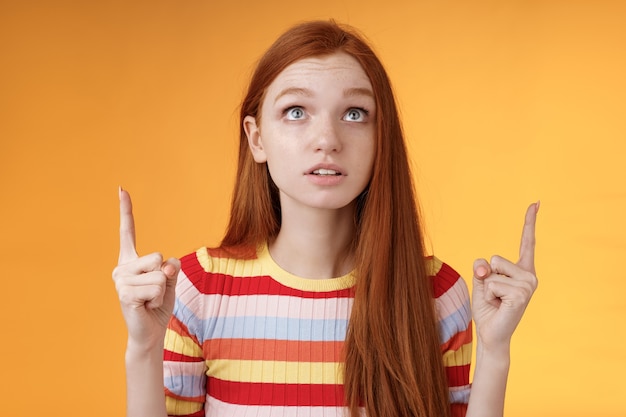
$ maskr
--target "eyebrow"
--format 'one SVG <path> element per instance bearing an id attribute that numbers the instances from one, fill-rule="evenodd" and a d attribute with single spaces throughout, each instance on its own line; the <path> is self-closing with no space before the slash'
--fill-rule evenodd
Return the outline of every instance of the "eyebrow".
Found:
<path id="1" fill-rule="evenodd" d="M 274 101 L 275 103 L 282 97 L 286 95 L 295 95 L 307 97 L 311 97 L 314 95 L 312 91 L 308 89 L 304 88 L 293 87 L 289 87 L 281 91 L 276 97 Z M 349 88 L 344 90 L 344 97 L 366 96 L 374 99 L 374 95 L 371 89 L 367 88 Z"/>
<path id="2" fill-rule="evenodd" d="M 312 91 L 308 89 L 302 88 L 293 87 L 289 87 L 281 91 L 276 97 L 274 101 L 275 103 L 282 97 L 286 95 L 295 95 L 308 97 L 312 97 L 313 95 Z"/>
<path id="3" fill-rule="evenodd" d="M 374 95 L 371 89 L 367 88 L 351 88 L 349 89 L 345 89 L 344 92 L 344 97 L 365 96 L 367 96 L 374 99 Z"/>

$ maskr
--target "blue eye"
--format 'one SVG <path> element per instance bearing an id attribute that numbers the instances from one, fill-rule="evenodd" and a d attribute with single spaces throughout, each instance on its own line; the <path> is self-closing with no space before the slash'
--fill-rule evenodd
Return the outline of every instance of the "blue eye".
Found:
<path id="1" fill-rule="evenodd" d="M 368 113 L 366 110 L 359 108 L 350 108 L 344 117 L 344 120 L 348 121 L 357 122 L 361 122 L 365 121 L 365 119 Z"/>
<path id="2" fill-rule="evenodd" d="M 292 107 L 287 109 L 286 111 L 286 115 L 289 120 L 300 120 L 304 118 L 305 112 L 304 114 L 304 109 L 296 106 L 297 107 Z"/>

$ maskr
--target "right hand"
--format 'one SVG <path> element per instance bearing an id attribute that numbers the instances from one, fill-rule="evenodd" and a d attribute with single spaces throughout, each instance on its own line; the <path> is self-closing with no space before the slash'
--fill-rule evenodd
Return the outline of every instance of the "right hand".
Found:
<path id="1" fill-rule="evenodd" d="M 134 218 L 132 212 L 132 205 L 129 193 L 120 188 L 119 192 L 120 208 L 120 249 L 118 263 L 112 274 L 116 287 L 127 328 L 129 344 L 144 349 L 149 349 L 162 346 L 166 328 L 173 310 L 176 282 L 180 267 L 179 259 L 171 258 L 164 262 L 161 253 L 154 253 L 139 257 L 136 251 Z"/>

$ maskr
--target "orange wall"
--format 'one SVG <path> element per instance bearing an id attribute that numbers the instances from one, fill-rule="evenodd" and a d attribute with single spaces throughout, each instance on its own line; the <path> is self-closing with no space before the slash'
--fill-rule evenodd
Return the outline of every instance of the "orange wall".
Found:
<path id="1" fill-rule="evenodd" d="M 514 356 L 507 401 L 507 416 L 624 416 L 626 283 L 622 274 L 626 242 L 626 105 L 626 8 L 621 1 L 462 0 L 418 1 L 319 0 L 315 2 L 271 1 L 238 2 L 153 0 L 92 2 L 2 2 L 0 8 L 1 63 L 0 68 L 0 249 L 3 259 L 0 401 L 3 415 L 29 416 L 42 410 L 97 416 L 123 415 L 124 401 L 123 359 L 125 332 L 110 274 L 117 257 L 117 185 L 130 189 L 135 200 L 139 250 L 182 255 L 204 244 L 216 244 L 224 227 L 234 169 L 237 104 L 254 61 L 280 32 L 298 20 L 333 17 L 361 28 L 379 51 L 394 81 L 406 125 L 431 244 L 437 254 L 469 278 L 473 258 L 498 253 L 515 259 L 524 209 L 528 203 L 541 198 L 537 259 L 541 285 L 514 340 Z"/>

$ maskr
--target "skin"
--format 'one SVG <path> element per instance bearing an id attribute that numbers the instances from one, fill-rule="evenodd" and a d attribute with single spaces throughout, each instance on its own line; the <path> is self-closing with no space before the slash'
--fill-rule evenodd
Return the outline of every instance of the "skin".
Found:
<path id="1" fill-rule="evenodd" d="M 539 206 L 538 202 L 530 205 L 526 211 L 521 240 L 519 260 L 515 263 L 496 255 L 488 261 L 484 259 L 478 259 L 474 262 L 473 271 L 472 312 L 477 334 L 477 350 L 475 370 L 467 413 L 466 417 L 503 417 L 505 395 L 510 359 L 511 338 L 538 284 L 535 269 L 535 226 Z"/>
<path id="2" fill-rule="evenodd" d="M 355 199 L 365 188 L 371 177 L 374 155 L 375 129 L 375 104 L 371 83 L 358 62 L 348 54 L 338 53 L 326 57 L 304 59 L 289 66 L 279 74 L 266 91 L 259 121 L 249 115 L 244 121 L 244 126 L 255 161 L 259 163 L 267 162 L 270 173 L 279 190 L 283 225 L 275 241 L 270 242 L 270 253 L 277 263 L 287 271 L 306 278 L 330 278 L 347 274 L 352 268 L 352 259 L 348 248 L 354 234 L 354 221 Z M 316 168 L 331 169 L 339 175 L 312 175 Z"/>
<path id="3" fill-rule="evenodd" d="M 273 179 L 279 188 L 282 213 L 282 227 L 275 241 L 270 242 L 270 252 L 275 261 L 287 271 L 305 278 L 328 278 L 343 275 L 353 269 L 353 259 L 348 247 L 354 232 L 354 200 L 365 187 L 371 175 L 374 152 L 374 102 L 367 92 L 371 86 L 361 67 L 354 59 L 344 54 L 334 54 L 327 57 L 301 60 L 286 68 L 267 89 L 259 121 L 252 117 L 245 118 L 244 126 L 254 158 L 259 163 L 267 163 Z M 166 326 L 173 309 L 176 279 L 180 269 L 179 260 L 172 258 L 165 260 L 159 252 L 139 257 L 135 248 L 135 231 L 130 194 L 120 188 L 120 255 L 113 276 L 128 330 L 126 357 L 127 383 L 127 416 L 166 416 L 163 383 L 162 351 Z M 467 416 L 502 416 L 510 358 L 511 338 L 537 286 L 534 263 L 535 241 L 535 225 L 539 203 L 528 206 L 522 233 L 519 260 L 515 263 L 498 256 L 474 261 L 473 316 L 477 331 L 477 355 L 471 395 Z M 317 168 L 332 169 L 342 174 L 321 177 L 312 173 Z"/>

